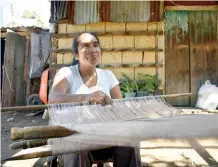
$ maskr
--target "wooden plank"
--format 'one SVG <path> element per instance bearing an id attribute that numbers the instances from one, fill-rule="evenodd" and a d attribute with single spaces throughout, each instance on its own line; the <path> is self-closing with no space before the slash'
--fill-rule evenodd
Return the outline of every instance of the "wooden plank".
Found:
<path id="1" fill-rule="evenodd" d="M 209 41 L 210 39 L 209 48 L 210 48 L 209 50 L 210 52 L 208 62 L 210 68 L 209 69 L 209 73 L 210 79 L 212 84 L 214 84 L 218 86 L 218 81 L 217 72 L 218 74 L 217 68 L 218 64 L 217 60 L 218 54 L 216 51 L 216 46 L 215 44 L 217 39 L 216 38 L 216 27 L 217 17 L 216 14 L 218 13 L 213 11 L 209 13 Z"/>
<path id="2" fill-rule="evenodd" d="M 129 36 L 138 35 L 142 35 L 153 36 L 159 34 L 159 35 L 163 35 L 163 31 L 162 30 L 158 31 L 154 30 L 156 31 L 152 30 L 154 31 L 127 31 L 123 32 L 123 31 L 118 32 L 120 31 L 116 32 L 93 32 L 99 36 L 102 35 L 106 36 L 119 35 L 131 35 Z M 50 35 L 54 38 L 73 38 L 79 33 L 53 33 Z"/>
<path id="3" fill-rule="evenodd" d="M 163 21 L 164 19 L 164 1 L 160 1 L 160 6 L 159 8 L 160 12 L 160 16 L 159 14 L 160 21 Z"/>
<path id="4" fill-rule="evenodd" d="M 54 68 L 50 65 L 55 64 L 57 64 L 57 53 L 55 52 L 50 52 L 50 58 L 49 73 L 49 83 L 48 88 L 49 86 L 48 93 L 49 94 L 52 87 L 54 77 L 56 73 L 56 68 Z M 58 42 L 57 38 L 55 38 L 51 36 L 52 43 L 51 46 L 51 50 L 59 48 L 58 47 Z M 58 26 L 57 26 L 54 33 L 57 34 L 58 32 Z"/>
<path id="5" fill-rule="evenodd" d="M 211 79 L 211 75 L 214 75 L 211 72 L 211 67 L 212 63 L 211 59 L 212 55 L 210 49 L 211 32 L 210 31 L 211 27 L 210 16 L 210 12 L 206 11 L 207 12 L 203 12 L 203 21 L 204 25 L 203 23 L 204 33 L 203 43 L 204 49 L 204 77 L 205 81 Z"/>
<path id="6" fill-rule="evenodd" d="M 155 49 L 150 48 L 146 49 L 147 48 L 140 48 L 136 49 L 138 48 L 131 49 L 127 49 L 123 48 L 125 49 L 102 49 L 102 51 L 139 51 L 150 52 L 154 52 L 156 51 L 161 52 L 164 50 L 162 49 L 157 49 L 153 48 Z M 53 46 L 52 53 L 61 53 L 68 52 L 72 53 L 73 52 L 72 49 L 55 49 Z"/>
<path id="7" fill-rule="evenodd" d="M 29 57 L 30 51 L 29 53 L 30 49 L 30 39 L 28 38 L 26 38 L 26 46 L 24 63 L 25 64 L 24 67 L 23 74 L 24 78 L 22 79 L 28 79 L 28 75 L 29 63 L 29 59 L 30 55 Z"/>
<path id="8" fill-rule="evenodd" d="M 194 106 L 196 103 L 198 90 L 200 87 L 204 82 L 204 53 L 202 45 L 203 45 L 203 31 L 204 33 L 203 24 L 203 14 L 200 10 L 199 12 L 190 12 L 189 17 L 190 26 L 189 24 L 190 40 L 190 83 L 191 81 L 190 86 L 192 95 L 191 98 L 191 106 Z"/>
<path id="9" fill-rule="evenodd" d="M 26 38 L 26 47 L 25 56 L 24 65 L 23 78 L 25 81 L 25 89 L 24 87 L 25 91 L 25 94 L 26 100 L 30 94 L 30 80 L 28 75 L 29 73 L 28 74 L 29 68 L 29 64 L 30 60 L 29 62 L 30 56 L 29 57 L 30 53 L 30 39 L 28 38 Z"/>
<path id="10" fill-rule="evenodd" d="M 166 77 L 165 75 L 166 81 L 166 94 L 173 94 L 178 92 L 177 77 L 178 73 L 178 69 L 177 52 L 175 47 L 176 41 L 175 30 L 172 30 L 165 32 L 166 43 L 165 47 L 166 59 Z M 177 103 L 177 99 L 171 98 L 172 99 L 167 99 L 167 102 L 173 105 L 176 105 Z M 176 15 L 173 15 L 174 19 L 177 19 Z"/>
<path id="11" fill-rule="evenodd" d="M 15 32 L 18 34 L 22 36 L 30 37 L 28 36 L 30 36 L 30 32 Z M 5 38 L 7 33 L 8 32 L 2 32 L 1 34 L 1 38 Z"/>
<path id="12" fill-rule="evenodd" d="M 218 79 L 218 12 L 217 10 L 216 24 L 217 25 L 216 28 L 216 34 L 217 32 L 215 45 L 216 47 L 216 60 L 217 66 L 216 64 L 217 77 Z M 218 81 L 217 80 L 217 82 L 218 82 Z M 218 83 L 217 84 L 218 86 Z"/>
<path id="13" fill-rule="evenodd" d="M 14 83 L 15 85 L 14 76 L 14 56 L 15 46 L 15 42 L 13 39 L 15 35 L 14 33 L 7 33 L 6 38 L 5 51 L 5 55 L 3 71 L 3 77 L 2 94 L 2 105 L 3 107 L 7 107 L 14 106 L 15 104 L 15 88 Z"/>
<path id="14" fill-rule="evenodd" d="M 183 31 L 181 28 L 177 27 L 177 37 L 180 42 L 175 46 L 177 46 L 181 45 L 188 46 L 188 47 L 178 47 L 177 50 L 177 70 L 178 68 L 177 75 L 177 82 L 178 88 L 177 93 L 188 93 L 189 91 L 189 54 L 189 32 L 187 32 L 183 37 Z M 178 98 L 177 99 L 177 105 L 184 106 L 185 106 L 189 105 L 189 97 L 180 97 Z"/>
<path id="15" fill-rule="evenodd" d="M 25 52 L 25 45 L 26 47 L 25 41 L 25 37 L 19 35 L 15 33 L 8 33 L 6 36 L 6 47 L 4 67 L 3 90 L 3 106 L 5 106 L 24 105 L 23 101 L 25 100 L 24 96 L 23 84 L 24 86 L 23 79 L 24 60 Z"/>
<path id="16" fill-rule="evenodd" d="M 18 32 L 39 32 L 43 29 L 41 28 L 31 26 L 33 27 L 28 27 L 20 26 L 22 27 L 18 27 L 12 28 L 14 27 L 8 28 L 3 28 L 2 27 L 1 32 L 8 32 L 6 31 L 10 30 L 17 33 Z"/>
<path id="17" fill-rule="evenodd" d="M 206 6 L 199 6 L 201 5 L 197 6 L 199 5 L 193 6 L 187 6 L 179 5 L 177 6 L 165 6 L 165 11 L 169 11 L 173 10 L 174 12 L 174 10 L 178 11 L 182 10 L 180 11 L 217 11 L 218 9 L 218 5 L 214 5 L 208 6 L 210 5 Z"/>
<path id="18" fill-rule="evenodd" d="M 49 76 L 49 80 L 52 80 L 54 77 L 56 72 L 55 69 L 54 69 L 50 66 L 53 64 L 57 64 L 57 52 L 51 52 L 50 55 L 51 53 L 50 62 L 51 62 L 50 65 Z M 57 49 L 58 47 L 58 40 L 56 38 L 52 38 L 52 49 Z"/>
<path id="19" fill-rule="evenodd" d="M 162 68 L 163 66 L 163 64 L 160 64 L 156 63 L 158 64 L 152 63 L 148 64 L 115 64 L 117 65 L 109 64 L 99 64 L 99 68 L 123 68 L 138 67 L 138 68 L 145 67 L 157 67 Z M 72 64 L 51 64 L 50 67 L 56 69 L 58 69 L 62 67 L 69 66 Z"/>
<path id="20" fill-rule="evenodd" d="M 23 72 L 24 68 L 25 55 L 26 45 L 26 41 L 25 37 L 21 36 L 16 34 L 16 35 L 14 39 L 16 42 L 16 47 L 14 53 L 15 51 L 14 57 L 15 61 L 14 66 L 15 67 L 14 80 L 16 83 L 15 95 L 16 99 L 16 106 L 18 106 L 25 105 L 25 101 L 26 101 L 25 97 L 24 82 L 23 78 L 24 74 Z"/>

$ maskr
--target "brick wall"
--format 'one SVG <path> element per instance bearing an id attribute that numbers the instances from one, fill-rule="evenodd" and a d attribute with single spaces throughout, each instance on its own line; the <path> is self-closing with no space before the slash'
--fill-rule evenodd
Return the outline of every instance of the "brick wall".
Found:
<path id="1" fill-rule="evenodd" d="M 134 23 L 121 23 L 101 22 L 93 24 L 81 25 L 58 24 L 57 33 L 53 35 L 53 41 L 56 40 L 57 47 L 54 44 L 53 50 L 57 51 L 52 57 L 51 64 L 70 64 L 73 59 L 73 55 L 71 51 L 72 47 L 72 42 L 74 34 L 83 31 L 89 31 L 96 32 L 99 36 L 101 47 L 103 51 L 100 67 L 103 69 L 108 69 L 114 72 L 119 80 L 121 76 L 121 73 L 125 73 L 132 78 L 136 78 L 137 73 L 144 73 L 153 75 L 157 75 L 159 79 L 161 79 L 162 83 L 161 87 L 164 87 L 164 38 L 163 33 L 164 27 L 163 22 Z"/>

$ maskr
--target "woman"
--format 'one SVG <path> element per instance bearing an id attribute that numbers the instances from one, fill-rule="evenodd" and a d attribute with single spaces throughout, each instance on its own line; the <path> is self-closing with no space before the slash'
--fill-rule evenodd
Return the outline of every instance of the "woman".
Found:
<path id="1" fill-rule="evenodd" d="M 102 70 L 96 67 L 100 61 L 102 52 L 100 47 L 99 40 L 96 35 L 87 32 L 83 32 L 78 35 L 74 38 L 73 45 L 73 50 L 75 54 L 75 58 L 78 64 L 69 67 L 65 67 L 59 70 L 55 76 L 52 88 L 49 97 L 49 103 L 56 103 L 73 102 L 88 101 L 95 104 L 100 104 L 105 105 L 110 103 L 110 99 L 122 98 L 122 96 L 119 85 L 119 82 L 111 71 L 107 70 Z M 92 166 L 92 159 L 97 160 L 101 160 L 110 158 L 114 158 L 114 167 L 138 167 L 138 163 L 140 163 L 140 158 L 138 162 L 137 160 L 135 150 L 134 148 L 126 147 L 113 147 L 111 148 L 93 151 L 90 151 L 85 158 L 85 162 L 87 166 Z M 69 167 L 76 167 L 80 165 L 79 154 L 74 153 L 63 155 L 64 166 Z"/>

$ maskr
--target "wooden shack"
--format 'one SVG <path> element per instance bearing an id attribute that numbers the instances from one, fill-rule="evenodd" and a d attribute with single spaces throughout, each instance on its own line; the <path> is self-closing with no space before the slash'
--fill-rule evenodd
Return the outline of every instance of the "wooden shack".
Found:
<path id="1" fill-rule="evenodd" d="M 34 93 L 38 93 L 39 89 L 40 81 L 40 77 L 33 78 L 29 77 L 31 54 L 31 50 L 32 52 L 34 47 L 38 52 L 39 48 L 38 43 L 34 42 L 36 40 L 31 38 L 31 33 L 39 33 L 43 31 L 49 31 L 38 27 L 27 27 L 22 26 L 18 27 L 3 27 L 1 30 L 1 58 L 2 62 L 1 63 L 2 73 L 1 78 L 2 82 L 1 89 L 2 105 L 3 107 L 18 106 L 26 105 L 29 96 Z"/>
<path id="2" fill-rule="evenodd" d="M 192 98 L 184 97 L 170 100 L 171 104 L 176 105 L 188 106 L 190 105 L 194 106 L 196 102 L 198 90 L 204 84 L 206 80 L 210 80 L 212 84 L 218 86 L 218 1 L 164 1 L 165 17 L 165 77 L 166 94 L 189 92 L 193 93 Z"/>

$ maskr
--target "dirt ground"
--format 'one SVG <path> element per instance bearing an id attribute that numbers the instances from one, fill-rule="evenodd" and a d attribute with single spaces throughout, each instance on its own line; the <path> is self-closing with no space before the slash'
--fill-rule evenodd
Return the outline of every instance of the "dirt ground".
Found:
<path id="1" fill-rule="evenodd" d="M 142 162 L 146 163 L 148 167 L 183 167 L 187 166 L 192 167 L 218 167 L 218 138 L 212 138 L 205 140 L 192 140 L 188 141 L 184 140 L 178 140 L 174 141 L 166 140 L 161 140 L 145 141 L 141 143 L 141 154 Z M 26 115 L 33 112 L 31 111 L 22 111 L 18 112 L 7 112 L 1 113 L 1 159 L 7 158 L 19 152 L 21 150 L 11 151 L 8 146 L 13 142 L 10 138 L 10 131 L 12 127 L 22 127 L 31 126 L 44 125 L 48 124 L 48 121 L 42 119 L 42 114 L 34 116 L 28 116 Z M 45 166 L 46 158 L 36 158 L 34 159 L 25 160 L 19 161 L 13 161 L 1 162 L 3 167 L 41 167 Z"/>
<path id="2" fill-rule="evenodd" d="M 42 119 L 42 114 L 34 116 L 27 116 L 27 114 L 34 112 L 32 111 L 21 111 L 17 112 L 15 111 L 13 112 L 5 112 L 1 113 L 1 160 L 8 158 L 20 151 L 21 150 L 13 150 L 13 151 L 9 149 L 9 145 L 13 142 L 10 137 L 10 132 L 12 127 L 21 127 L 31 126 L 44 125 L 48 124 L 48 121 Z M 1 161 L 2 166 L 6 167 L 18 167 L 18 166 L 22 167 L 27 166 L 29 167 L 30 165 L 35 166 L 41 166 L 45 163 L 43 161 L 46 159 L 37 159 L 39 158 L 32 160 L 23 160 L 23 162 L 21 163 L 13 163 L 16 161 L 6 162 L 6 163 Z"/>

